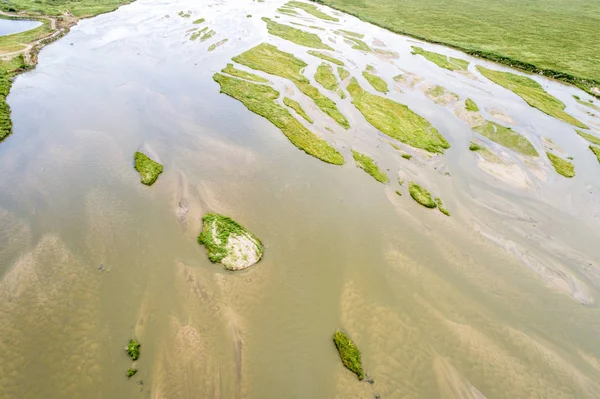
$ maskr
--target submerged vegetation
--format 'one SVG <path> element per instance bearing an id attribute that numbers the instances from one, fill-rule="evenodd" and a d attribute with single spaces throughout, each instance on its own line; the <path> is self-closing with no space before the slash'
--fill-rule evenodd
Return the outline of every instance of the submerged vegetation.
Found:
<path id="1" fill-rule="evenodd" d="M 208 51 L 212 51 L 224 44 L 229 40 L 226 38 L 225 38 L 209 46 Z"/>
<path id="2" fill-rule="evenodd" d="M 248 80 L 260 83 L 267 83 L 268 80 L 259 76 L 255 74 L 240 70 L 234 67 L 230 62 L 221 72 L 234 76 Z"/>
<path id="3" fill-rule="evenodd" d="M 458 95 L 450 91 L 439 85 L 436 85 L 430 88 L 424 93 L 437 104 L 443 105 L 447 105 L 454 102 L 458 100 Z"/>
<path id="4" fill-rule="evenodd" d="M 284 97 L 283 101 L 285 105 L 293 109 L 301 116 L 307 121 L 312 124 L 313 120 L 308 116 L 299 103 L 287 97 Z"/>
<path id="5" fill-rule="evenodd" d="M 141 152 L 136 152 L 134 156 L 135 165 L 135 169 L 140 173 L 142 179 L 141 182 L 146 185 L 150 186 L 156 181 L 158 177 L 163 171 L 163 166 L 159 163 L 154 161 Z"/>
<path id="6" fill-rule="evenodd" d="M 282 51 L 270 44 L 263 43 L 233 58 L 234 61 L 253 69 L 258 70 L 285 78 L 289 79 L 294 82 L 300 91 L 312 99 L 319 108 L 346 129 L 350 126 L 347 119 L 338 109 L 336 105 L 332 100 L 320 93 L 318 89 L 311 85 L 308 79 L 299 72 L 308 65 L 293 55 Z"/>
<path id="7" fill-rule="evenodd" d="M 558 156 L 550 152 L 546 152 L 549 159 L 556 172 L 564 177 L 571 178 L 575 176 L 575 169 L 573 163 Z"/>
<path id="8" fill-rule="evenodd" d="M 348 85 L 347 89 L 352 98 L 352 102 L 363 115 L 368 122 L 385 134 L 404 143 L 417 148 L 420 148 L 433 153 L 442 153 L 451 146 L 442 135 L 424 118 L 418 115 L 412 111 L 406 106 L 393 101 L 387 98 L 375 95 L 363 90 L 354 77 Z"/>
<path id="9" fill-rule="evenodd" d="M 364 380 L 364 372 L 362 366 L 360 352 L 354 343 L 348 335 L 338 329 L 334 334 L 333 340 L 338 351 L 343 364 L 346 368 L 356 374 L 359 380 Z"/>
<path id="10" fill-rule="evenodd" d="M 412 46 L 412 54 L 420 55 L 432 62 L 438 66 L 452 71 L 456 71 L 465 70 L 468 68 L 469 62 L 464 60 L 428 51 L 416 46 Z"/>
<path id="11" fill-rule="evenodd" d="M 312 50 L 309 50 L 308 53 L 309 54 L 322 59 L 333 63 L 340 66 L 345 66 L 344 62 L 341 61 L 333 57 L 323 53 Z"/>
<path id="12" fill-rule="evenodd" d="M 268 18 L 264 17 L 262 19 L 267 25 L 268 32 L 273 35 L 292 42 L 299 45 L 312 48 L 330 50 L 334 49 L 322 42 L 318 35 L 308 32 L 286 25 L 278 23 Z"/>
<path id="13" fill-rule="evenodd" d="M 366 155 L 353 150 L 352 151 L 352 155 L 358 166 L 378 181 L 385 184 L 390 180 L 387 175 L 379 169 L 378 165 L 374 161 L 374 160 Z"/>
<path id="14" fill-rule="evenodd" d="M 585 139 L 589 142 L 593 144 L 598 145 L 600 146 L 600 137 L 587 133 L 577 129 L 575 129 L 578 135 Z"/>
<path id="15" fill-rule="evenodd" d="M 315 80 L 320 84 L 327 90 L 336 90 L 338 87 L 338 83 L 336 78 L 333 72 L 333 68 L 328 63 L 323 63 L 318 66 L 315 75 Z"/>
<path id="16" fill-rule="evenodd" d="M 362 34 L 346 30 L 342 29 L 340 29 L 335 32 L 346 36 L 356 37 L 355 38 L 363 39 L 364 38 L 364 34 Z"/>
<path id="17" fill-rule="evenodd" d="M 214 213 L 208 213 L 202 218 L 203 224 L 203 229 L 198 238 L 198 243 L 206 247 L 208 256 L 211 262 L 216 263 L 220 263 L 229 270 L 238 270 L 246 268 L 256 263 L 262 258 L 263 252 L 263 247 L 261 241 L 242 226 L 229 217 Z"/>
<path id="18" fill-rule="evenodd" d="M 527 156 L 538 156 L 539 154 L 533 145 L 525 137 L 509 128 L 487 120 L 484 125 L 474 128 L 475 131 L 495 142 L 505 147 Z"/>
<path id="19" fill-rule="evenodd" d="M 310 131 L 289 113 L 287 109 L 275 102 L 280 93 L 268 86 L 252 83 L 236 78 L 229 77 L 218 73 L 212 77 L 221 86 L 221 92 L 241 101 L 249 110 L 267 119 L 280 129 L 287 138 L 299 149 L 325 162 L 340 165 L 344 163 L 344 158 L 336 149 Z"/>
<path id="20" fill-rule="evenodd" d="M 321 11 L 313 4 L 296 1 L 289 1 L 285 6 L 298 8 L 303 10 L 309 14 L 318 18 L 329 21 L 338 22 L 339 19 L 331 16 Z"/>
<path id="21" fill-rule="evenodd" d="M 474 112 L 478 112 L 479 110 L 479 108 L 474 101 L 469 98 L 468 97 L 465 101 L 465 106 L 468 111 Z"/>
<path id="22" fill-rule="evenodd" d="M 433 200 L 429 191 L 415 183 L 411 181 L 409 184 L 409 192 L 412 198 L 417 202 L 425 207 L 433 209 L 437 207 L 437 203 Z"/>
<path id="23" fill-rule="evenodd" d="M 139 343 L 135 338 L 131 338 L 126 348 L 127 353 L 134 361 L 138 360 L 140 353 L 140 349 L 139 349 L 141 345 Z"/>
<path id="24" fill-rule="evenodd" d="M 512 73 L 493 70 L 481 66 L 477 66 L 477 70 L 488 79 L 501 86 L 512 91 L 520 97 L 531 106 L 536 108 L 549 115 L 581 128 L 587 128 L 587 126 L 575 118 L 564 111 L 566 105 L 545 91 L 539 83 L 528 77 L 519 75 Z"/>
<path id="25" fill-rule="evenodd" d="M 369 71 L 367 70 L 366 70 L 362 72 L 363 77 L 369 82 L 374 89 L 378 91 L 383 93 L 387 93 L 389 91 L 387 83 L 381 78 L 380 77 L 375 75 Z"/>

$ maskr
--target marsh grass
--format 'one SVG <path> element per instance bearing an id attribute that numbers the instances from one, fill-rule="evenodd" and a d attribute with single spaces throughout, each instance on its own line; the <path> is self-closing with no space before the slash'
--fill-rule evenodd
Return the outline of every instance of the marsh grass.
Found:
<path id="1" fill-rule="evenodd" d="M 575 129 L 578 135 L 585 139 L 589 142 L 593 144 L 598 145 L 600 146 L 600 137 L 587 133 L 577 129 Z"/>
<path id="2" fill-rule="evenodd" d="M 212 51 L 226 43 L 229 40 L 226 38 L 210 45 L 208 49 L 208 51 Z"/>
<path id="3" fill-rule="evenodd" d="M 213 37 L 216 33 L 214 30 L 210 30 L 204 34 L 200 39 L 201 42 L 203 42 Z"/>
<path id="4" fill-rule="evenodd" d="M 487 120 L 484 125 L 474 128 L 475 131 L 495 142 L 505 147 L 527 156 L 539 156 L 538 152 L 532 144 L 525 137 L 509 128 Z"/>
<path id="5" fill-rule="evenodd" d="M 198 243 L 206 247 L 208 257 L 211 262 L 218 263 L 222 262 L 224 258 L 229 255 L 229 250 L 227 246 L 229 239 L 231 235 L 249 238 L 255 245 L 258 252 L 258 259 L 262 258 L 263 248 L 261 241 L 244 227 L 229 217 L 214 213 L 208 213 L 202 217 L 203 225 L 203 229 L 198 238 Z"/>
<path id="6" fill-rule="evenodd" d="M 341 67 L 339 67 L 337 68 L 338 74 L 339 76 L 342 81 L 346 79 L 346 78 L 350 76 L 350 73 L 345 69 Z"/>
<path id="7" fill-rule="evenodd" d="M 221 72 L 237 77 L 251 81 L 261 83 L 267 83 L 268 80 L 255 74 L 251 73 L 235 68 L 233 64 L 229 63 L 227 65 Z"/>
<path id="8" fill-rule="evenodd" d="M 322 64 L 318 66 L 314 77 L 317 82 L 322 85 L 325 89 L 330 90 L 335 90 L 338 88 L 338 84 L 337 79 L 334 74 L 331 65 L 326 63 L 322 63 Z"/>
<path id="9" fill-rule="evenodd" d="M 596 156 L 599 163 L 600 163 L 600 146 L 596 146 L 591 144 L 590 143 L 589 148 Z"/>
<path id="10" fill-rule="evenodd" d="M 362 72 L 363 77 L 369 82 L 374 89 L 378 91 L 383 93 L 387 93 L 389 91 L 387 83 L 386 83 L 383 79 L 367 70 L 366 70 Z"/>
<path id="11" fill-rule="evenodd" d="M 345 40 L 348 41 L 352 48 L 361 51 L 367 52 L 371 52 L 372 51 L 370 47 L 363 41 L 357 38 L 350 36 L 345 36 Z"/>
<path id="12" fill-rule="evenodd" d="M 299 103 L 294 100 L 287 97 L 284 97 L 283 102 L 285 105 L 291 108 L 297 113 L 301 116 L 307 121 L 312 124 L 313 120 L 308 116 Z"/>
<path id="13" fill-rule="evenodd" d="M 442 135 L 424 118 L 411 111 L 406 105 L 400 104 L 387 98 L 375 95 L 363 90 L 354 77 L 346 87 L 352 98 L 352 102 L 363 115 L 367 121 L 386 135 L 416 148 L 420 148 L 433 153 L 442 153 L 451 146 Z"/>
<path id="14" fill-rule="evenodd" d="M 478 151 L 482 149 L 482 147 L 478 144 L 472 141 L 471 141 L 469 146 L 469 150 L 472 151 Z"/>
<path id="15" fill-rule="evenodd" d="M 447 208 L 446 209 L 442 201 L 439 197 L 436 197 L 434 200 L 437 205 L 437 206 L 441 213 L 442 213 L 447 216 L 451 216 L 451 215 Z"/>
<path id="16" fill-rule="evenodd" d="M 349 36 L 354 37 L 359 39 L 363 39 L 364 38 L 364 34 L 361 34 L 354 32 L 342 29 L 340 29 L 335 32 L 345 36 Z"/>
<path id="17" fill-rule="evenodd" d="M 267 25 L 268 32 L 273 35 L 292 42 L 299 45 L 312 48 L 319 49 L 332 50 L 334 49 L 322 42 L 318 35 L 308 32 L 286 25 L 278 23 L 268 18 L 264 17 L 262 19 Z"/>
<path id="18" fill-rule="evenodd" d="M 333 63 L 340 66 L 344 66 L 345 64 L 341 61 L 333 57 L 323 53 L 311 50 L 310 51 L 309 49 L 308 54 Z"/>
<path id="19" fill-rule="evenodd" d="M 406 154 L 402 154 L 401 157 L 407 160 L 411 160 L 412 159 L 412 155 L 408 154 L 404 153 Z"/>
<path id="20" fill-rule="evenodd" d="M 352 149 L 352 154 L 355 161 L 358 166 L 378 181 L 385 184 L 390 180 L 387 175 L 379 169 L 378 165 L 374 161 L 374 160 L 366 155 L 353 150 Z"/>
<path id="21" fill-rule="evenodd" d="M 127 372 L 127 377 L 130 378 L 134 376 L 137 372 L 137 369 L 133 368 L 129 368 Z"/>
<path id="22" fill-rule="evenodd" d="M 442 68 L 447 69 L 453 71 L 457 71 L 466 70 L 469 64 L 467 61 L 433 52 L 427 51 L 419 47 L 415 46 L 411 46 L 413 50 L 412 49 L 412 54 L 418 55 L 422 56 L 431 62 Z"/>
<path id="23" fill-rule="evenodd" d="M 573 163 L 570 162 L 550 152 L 545 152 L 555 170 L 559 174 L 567 178 L 571 178 L 575 176 L 575 169 Z"/>
<path id="24" fill-rule="evenodd" d="M 545 91 L 539 83 L 528 77 L 506 72 L 493 70 L 480 66 L 476 66 L 477 70 L 484 76 L 500 86 L 512 91 L 520 97 L 531 106 L 549 115 L 581 128 L 587 128 L 587 126 L 575 118 L 564 111 L 566 105 Z"/>
<path id="25" fill-rule="evenodd" d="M 300 72 L 307 64 L 293 55 L 282 51 L 270 44 L 263 43 L 233 58 L 233 61 L 253 69 L 261 71 L 288 79 L 294 82 L 301 92 L 311 98 L 322 111 L 336 121 L 341 126 L 347 129 L 350 125 L 347 119 L 338 109 L 336 105 L 332 100 L 320 93 L 318 89 L 311 85 L 307 78 L 303 76 Z"/>
<path id="26" fill-rule="evenodd" d="M 468 97 L 465 101 L 465 107 L 468 111 L 473 112 L 477 112 L 480 110 L 474 101 L 469 98 Z"/>
<path id="27" fill-rule="evenodd" d="M 364 380 L 364 372 L 362 367 L 361 356 L 360 352 L 354 343 L 348 335 L 338 329 L 333 336 L 333 340 L 343 364 L 346 368 L 356 374 L 359 380 Z"/>
<path id="28" fill-rule="evenodd" d="M 344 164 L 344 158 L 339 152 L 325 141 L 311 132 L 295 118 L 290 114 L 288 110 L 274 101 L 279 97 L 280 93 L 268 86 L 249 82 L 217 73 L 212 78 L 221 86 L 221 92 L 240 101 L 251 111 L 267 119 L 281 130 L 286 137 L 298 148 L 308 154 L 328 163 L 339 165 Z"/>
<path id="29" fill-rule="evenodd" d="M 3 2 L 0 8 L 3 11 L 12 12 L 25 11 L 30 14 L 39 14 L 53 16 L 59 16 L 68 12 L 79 18 L 84 18 L 114 11 L 122 5 L 131 3 L 134 0 L 39 0 L 11 0 Z"/>
<path id="30" fill-rule="evenodd" d="M 197 19 L 192 22 L 194 24 L 201 24 L 205 22 L 205 19 L 203 18 L 199 18 L 201 19 Z"/>
<path id="31" fill-rule="evenodd" d="M 429 191 L 415 183 L 411 181 L 409 184 L 409 192 L 412 198 L 417 202 L 427 208 L 433 209 L 437 207 L 437 203 L 433 200 Z"/>
<path id="32" fill-rule="evenodd" d="M 314 5 L 309 3 L 305 3 L 296 1 L 291 1 L 285 4 L 287 5 L 285 6 L 298 8 L 303 10 L 309 14 L 315 17 L 319 18 L 323 20 L 337 22 L 340 20 L 321 11 Z"/>
<path id="33" fill-rule="evenodd" d="M 135 361 L 139 359 L 140 353 L 140 345 L 136 338 L 131 338 L 128 343 L 126 349 L 128 356 L 129 356 Z"/>
<path id="34" fill-rule="evenodd" d="M 136 152 L 134 156 L 135 165 L 135 169 L 140 173 L 141 177 L 141 182 L 146 185 L 151 186 L 156 181 L 158 177 L 163 171 L 163 166 L 159 163 L 154 161 L 141 152 Z"/>

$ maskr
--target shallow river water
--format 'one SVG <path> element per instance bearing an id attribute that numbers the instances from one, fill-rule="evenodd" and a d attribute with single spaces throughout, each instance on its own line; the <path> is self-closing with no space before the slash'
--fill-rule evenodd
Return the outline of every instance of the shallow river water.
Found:
<path id="1" fill-rule="evenodd" d="M 421 43 L 422 48 L 470 60 L 469 73 L 451 73 L 410 52 L 415 42 L 325 8 L 341 22 L 326 22 L 301 12 L 301 19 L 276 13 L 284 1 L 239 2 L 139 0 L 112 13 L 81 21 L 68 35 L 41 51 L 37 68 L 17 78 L 9 96 L 15 132 L 0 145 L 0 398 L 471 398 L 567 398 L 600 396 L 600 203 L 600 165 L 571 126 L 530 107 L 516 95 L 480 76 L 475 64 L 506 69 L 439 46 Z M 327 29 L 311 30 L 332 46 L 364 89 L 372 89 L 360 74 L 369 63 L 392 89 L 387 95 L 431 121 L 452 145 L 445 155 L 430 158 L 417 151 L 411 162 L 400 157 L 387 138 L 366 122 L 348 99 L 342 100 L 329 93 L 353 126 L 345 131 L 297 92 L 293 95 L 316 121 L 308 127 L 334 145 L 347 159 L 343 167 L 326 164 L 296 149 L 273 124 L 247 110 L 241 103 L 220 93 L 212 77 L 234 56 L 262 42 L 270 42 L 310 63 L 303 74 L 311 79 L 320 60 L 306 54 L 306 49 L 268 34 L 261 16 L 276 17 L 278 22 L 292 21 Z M 544 135 L 574 158 L 577 176 L 570 180 L 556 174 L 543 155 L 530 169 L 514 158 L 523 171 L 525 187 L 485 172 L 468 146 L 476 134 L 447 107 L 432 102 L 419 87 L 435 84 L 476 101 L 488 119 L 493 108 L 514 119 L 513 128 L 528 137 L 542 155 Z M 265 243 L 265 259 L 248 270 L 232 273 L 209 261 L 197 241 L 202 215 L 210 211 L 231 215 Z M 348 332 L 362 352 L 364 369 L 374 383 L 361 382 L 343 367 L 330 337 L 338 327 Z M 420 207 L 396 181 L 398 173 L 418 182 L 442 197 L 453 216 Z M 574 101 L 572 94 L 588 97 L 574 88 L 536 77 L 546 90 L 567 104 L 567 111 L 599 131 L 599 121 Z M 138 149 L 164 164 L 165 171 L 151 188 L 141 185 L 131 162 Z M 341 28 L 362 33 L 369 45 L 398 53 L 398 58 L 384 58 L 352 49 L 334 30 Z M 350 148 L 372 156 L 392 180 L 385 186 L 353 165 Z M 128 380 L 125 374 L 131 363 L 123 349 L 132 335 L 142 343 L 137 375 Z M 202 17 L 217 34 L 207 42 L 188 40 L 192 21 Z M 405 70 L 425 79 L 416 87 L 401 87 L 391 79 Z M 290 82 L 260 72 L 281 92 L 296 90 Z M 229 42 L 209 53 L 208 46 L 224 38 Z M 191 18 L 181 18 L 178 12 L 190 10 Z"/>

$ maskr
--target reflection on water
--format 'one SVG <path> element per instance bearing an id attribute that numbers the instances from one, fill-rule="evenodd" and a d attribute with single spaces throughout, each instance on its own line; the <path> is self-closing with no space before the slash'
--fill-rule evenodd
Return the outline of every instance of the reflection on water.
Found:
<path id="1" fill-rule="evenodd" d="M 27 20 L 15 20 L 1 19 L 0 17 L 0 36 L 9 35 L 22 32 L 33 29 L 43 24 L 39 21 Z"/>
<path id="2" fill-rule="evenodd" d="M 261 16 L 272 17 L 283 1 L 227 4 L 168 3 L 142 0 L 111 13 L 83 21 L 64 38 L 41 51 L 38 68 L 17 78 L 9 97 L 15 130 L 0 148 L 0 398 L 128 397 L 185 398 L 368 398 L 597 397 L 600 393 L 600 319 L 597 306 L 600 283 L 599 247 L 598 165 L 569 127 L 514 99 L 514 95 L 480 77 L 452 74 L 409 54 L 411 41 L 345 16 L 341 20 L 348 30 L 364 33 L 369 43 L 383 43 L 400 58 L 364 54 L 348 47 L 330 30 L 337 25 L 312 19 L 307 24 L 326 27 L 323 37 L 337 38 L 339 54 L 355 77 L 370 63 L 390 85 L 401 70 L 413 77 L 388 95 L 431 120 L 453 145 L 444 157 L 402 159 L 385 137 L 368 125 L 348 100 L 336 100 L 353 127 L 344 132 L 303 97 L 301 103 L 316 123 L 310 127 L 337 147 L 349 162 L 342 167 L 325 164 L 297 150 L 276 128 L 219 91 L 212 78 L 236 54 L 266 40 L 308 61 L 304 49 L 268 36 Z M 442 85 L 463 97 L 473 98 L 484 112 L 489 108 L 511 118 L 536 146 L 546 135 L 575 158 L 577 177 L 571 181 L 555 175 L 543 161 L 538 161 L 540 179 L 527 168 L 528 189 L 505 184 L 480 169 L 468 145 L 474 133 L 447 107 L 434 104 L 417 85 Z M 203 214 L 210 211 L 231 215 L 265 242 L 265 259 L 245 271 L 230 273 L 209 262 L 196 240 Z M 376 383 L 360 382 L 342 366 L 331 339 L 336 328 L 347 330 L 362 351 L 365 371 Z M 453 217 L 419 207 L 395 182 L 397 173 L 441 194 Z M 142 150 L 165 165 L 165 171 L 152 188 L 141 185 L 132 164 L 135 150 Z M 373 156 L 395 184 L 379 184 L 351 163 L 350 147 Z M 230 39 L 225 45 L 208 54 L 208 45 L 185 37 L 193 19 L 203 17 L 217 34 L 212 40 Z M 132 363 L 122 349 L 133 335 L 142 343 L 137 375 L 130 380 L 124 375 Z M 574 89 L 540 79 L 581 120 L 569 99 Z M 282 91 L 290 84 L 270 75 L 273 85 Z M 191 19 L 179 18 L 177 12 L 190 9 Z M 305 75 L 312 78 L 317 64 L 306 67 Z"/>

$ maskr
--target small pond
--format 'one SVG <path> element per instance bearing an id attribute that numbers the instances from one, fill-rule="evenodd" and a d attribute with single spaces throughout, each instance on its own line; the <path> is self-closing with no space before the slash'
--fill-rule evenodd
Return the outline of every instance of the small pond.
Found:
<path id="1" fill-rule="evenodd" d="M 22 32 L 30 30 L 42 25 L 42 22 L 33 20 L 16 20 L 0 19 L 0 36 L 4 36 Z"/>

